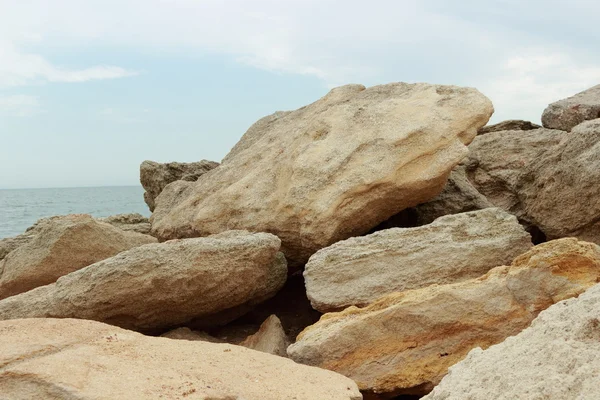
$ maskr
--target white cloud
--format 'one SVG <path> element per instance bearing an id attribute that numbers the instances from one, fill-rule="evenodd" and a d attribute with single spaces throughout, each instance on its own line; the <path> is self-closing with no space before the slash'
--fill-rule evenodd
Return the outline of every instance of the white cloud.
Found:
<path id="1" fill-rule="evenodd" d="M 7 95 L 5 96 L 0 96 L 0 114 L 7 116 L 25 117 L 33 115 L 40 111 L 39 106 L 39 99 L 37 96 L 23 95 Z"/>

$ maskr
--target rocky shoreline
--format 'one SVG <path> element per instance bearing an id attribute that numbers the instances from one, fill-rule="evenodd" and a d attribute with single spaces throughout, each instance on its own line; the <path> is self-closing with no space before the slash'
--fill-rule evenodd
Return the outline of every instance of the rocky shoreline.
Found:
<path id="1" fill-rule="evenodd" d="M 10 399 L 70 399 L 341 400 L 411 398 L 439 400 L 600 398 L 600 85 L 547 106 L 540 125 L 514 120 L 486 126 L 494 110 L 491 101 L 475 89 L 441 85 L 394 83 L 367 88 L 356 84 L 336 88 L 314 103 L 293 111 L 277 112 L 254 123 L 222 162 L 169 163 L 143 162 L 139 175 L 152 216 L 148 220 L 137 213 L 96 219 L 84 214 L 44 218 L 19 236 L 0 241 L 0 397 Z"/>

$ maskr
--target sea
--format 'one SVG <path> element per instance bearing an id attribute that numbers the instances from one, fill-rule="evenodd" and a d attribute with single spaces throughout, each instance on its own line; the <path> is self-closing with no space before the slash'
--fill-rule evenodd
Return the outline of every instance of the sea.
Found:
<path id="1" fill-rule="evenodd" d="M 0 238 L 14 236 L 23 232 L 40 218 L 59 215 L 86 213 L 96 217 L 104 217 L 117 214 L 128 213 L 139 213 L 145 216 L 149 216 L 150 212 L 143 199 L 144 189 L 140 186 L 115 186 L 111 187 L 52 188 L 42 189 L 0 189 Z"/>

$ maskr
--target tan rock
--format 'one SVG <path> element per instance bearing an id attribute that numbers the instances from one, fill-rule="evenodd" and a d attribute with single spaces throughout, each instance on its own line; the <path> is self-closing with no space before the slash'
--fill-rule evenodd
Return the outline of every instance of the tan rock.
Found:
<path id="1" fill-rule="evenodd" d="M 542 127 L 529 121 L 517 120 L 508 120 L 492 125 L 487 125 L 479 129 L 478 132 L 479 135 L 493 132 L 502 131 L 525 131 L 538 129 Z"/>
<path id="2" fill-rule="evenodd" d="M 159 335 L 162 337 L 179 340 L 197 341 L 201 341 L 215 343 L 223 343 L 223 341 L 219 339 L 212 336 L 205 332 L 192 330 L 186 327 L 181 327 Z"/>
<path id="3" fill-rule="evenodd" d="M 186 187 L 168 185 L 157 200 L 156 212 L 151 219 L 153 234 L 162 239 L 181 237 L 203 236 L 229 229 L 242 229 L 271 232 L 281 238 L 283 251 L 293 266 L 300 266 L 316 251 L 340 240 L 365 233 L 384 220 L 404 209 L 426 201 L 440 193 L 451 170 L 467 153 L 466 145 L 475 137 L 477 130 L 486 123 L 493 111 L 491 102 L 475 89 L 423 84 L 395 83 L 367 88 L 357 84 L 334 89 L 319 101 L 294 111 L 270 118 L 250 130 L 251 138 L 244 137 L 231 156 L 226 157 L 221 166 Z M 164 192 L 178 191 L 175 195 Z"/>
<path id="4" fill-rule="evenodd" d="M 287 357 L 287 353 L 286 350 L 289 344 L 288 339 L 283 329 L 281 322 L 277 316 L 271 315 L 260 327 L 259 331 L 252 335 L 242 342 L 240 344 L 241 346 L 279 356 Z"/>
<path id="5" fill-rule="evenodd" d="M 528 219 L 542 230 L 549 239 L 571 236 L 600 244 L 600 118 L 592 121 L 587 121 L 577 126 L 558 144 L 537 157 L 523 169 L 518 181 L 517 190 L 521 202 Z"/>
<path id="6" fill-rule="evenodd" d="M 0 322 L 0 397 L 13 400 L 39 399 L 118 400 L 143 399 L 151 400 L 166 399 L 226 400 L 278 400 L 285 399 L 308 400 L 358 400 L 363 399 L 353 381 L 332 372 L 300 365 L 290 360 L 237 346 L 151 337 L 92 321 L 65 319 L 26 319 Z"/>
<path id="7" fill-rule="evenodd" d="M 585 121 L 600 118 L 600 84 L 573 96 L 556 102 L 549 105 L 544 111 L 542 117 L 542 123 L 544 127 L 566 131 L 570 131 L 574 127 Z"/>
<path id="8" fill-rule="evenodd" d="M 198 178 L 219 165 L 220 164 L 212 161 L 204 160 L 198 162 L 186 163 L 173 162 L 167 163 L 159 163 L 147 160 L 140 165 L 140 181 L 145 190 L 144 199 L 149 207 L 150 211 L 153 211 L 155 207 L 155 200 L 165 187 L 169 184 L 176 181 L 196 181 Z"/>
<path id="9" fill-rule="evenodd" d="M 97 221 L 90 216 L 81 214 L 53 217 L 38 224 L 34 230 L 33 237 L 29 241 L 8 254 L 0 266 L 0 299 L 20 293 L 54 282 L 60 277 L 101 260 L 111 257 L 123 251 L 146 244 L 156 242 L 155 238 L 133 232 L 126 232 L 111 225 Z"/>
<path id="10" fill-rule="evenodd" d="M 123 230 L 136 232 L 144 234 L 149 234 L 150 232 L 151 226 L 148 218 L 145 217 L 138 213 L 130 213 L 128 214 L 119 214 L 107 217 L 98 218 L 99 221 L 108 223 Z"/>
<path id="11" fill-rule="evenodd" d="M 576 296 L 600 280 L 600 246 L 569 238 L 549 242 L 535 247 L 515 260 L 511 266 L 494 268 L 482 277 L 464 282 L 446 285 L 439 285 L 387 295 L 366 308 L 351 307 L 339 313 L 325 314 L 318 323 L 306 329 L 288 349 L 288 353 L 295 361 L 336 371 L 356 381 L 361 389 L 368 393 L 392 395 L 409 394 L 426 394 L 443 378 L 449 367 L 463 359 L 472 348 L 479 347 L 486 348 L 518 333 L 529 325 L 539 312 L 559 301 Z"/>
<path id="12" fill-rule="evenodd" d="M 472 350 L 464 360 L 451 367 L 448 374 L 425 400 L 459 400 L 518 399 L 523 400 L 554 399 L 600 399 L 600 285 L 595 285 L 577 298 L 563 301 L 540 313 L 530 326 L 521 333 L 485 350 L 478 348 Z"/>
<path id="13" fill-rule="evenodd" d="M 149 332 L 200 320 L 209 325 L 214 321 L 224 322 L 220 314 L 225 313 L 230 320 L 238 317 L 251 306 L 272 297 L 285 283 L 287 272 L 285 258 L 279 253 L 280 239 L 268 233 L 251 234 L 241 231 L 231 231 L 209 237 L 165 242 L 138 247 L 61 277 L 56 283 L 41 287 L 0 301 L 0 320 L 24 318 L 50 317 L 91 319 L 131 329 Z"/>
<path id="14" fill-rule="evenodd" d="M 351 305 L 362 306 L 368 305 L 385 294 L 426 287 L 433 284 L 445 284 L 458 282 L 478 277 L 495 267 L 511 263 L 514 258 L 530 249 L 532 245 L 529 235 L 513 216 L 497 208 L 489 208 L 483 210 L 441 217 L 431 224 L 415 228 L 396 228 L 377 232 L 367 236 L 348 239 L 316 252 L 310 259 L 304 271 L 307 293 L 313 307 L 322 312 L 341 310 Z"/>

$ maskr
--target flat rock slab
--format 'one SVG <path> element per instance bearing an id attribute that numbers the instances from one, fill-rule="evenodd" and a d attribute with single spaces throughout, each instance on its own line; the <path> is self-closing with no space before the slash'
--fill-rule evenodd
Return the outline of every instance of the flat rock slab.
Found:
<path id="1" fill-rule="evenodd" d="M 535 247 L 515 260 L 510 267 L 496 267 L 480 278 L 447 285 L 433 285 L 426 288 L 391 294 L 362 309 L 351 307 L 339 313 L 325 314 L 319 322 L 303 331 L 288 349 L 289 356 L 298 362 L 333 370 L 353 379 L 367 393 L 388 396 L 407 394 L 423 395 L 431 391 L 447 373 L 449 367 L 463 359 L 471 349 L 478 347 L 486 348 L 520 332 L 543 310 L 555 303 L 580 294 L 600 280 L 600 246 L 569 238 L 549 242 Z"/>
<path id="2" fill-rule="evenodd" d="M 312 256 L 306 266 L 304 274 L 308 296 L 314 308 L 322 312 L 341 310 L 351 305 L 366 306 L 382 296 L 390 293 L 426 287 L 433 284 L 448 284 L 479 277 L 495 267 L 512 263 L 513 259 L 529 250 L 532 245 L 530 236 L 513 216 L 497 208 L 489 208 L 483 210 L 441 217 L 431 224 L 415 228 L 396 228 L 380 231 L 367 236 L 348 239 L 321 250 Z"/>
<path id="3" fill-rule="evenodd" d="M 88 215 L 82 214 L 69 215 L 53 217 L 41 220 L 30 233 L 30 237 L 19 246 L 8 254 L 0 263 L 0 299 L 4 298 L 55 282 L 59 277 L 115 255 L 123 251 L 143 245 L 156 242 L 156 238 L 134 232 L 127 232 L 107 223 L 100 222 Z"/>
<path id="4" fill-rule="evenodd" d="M 529 121 L 519 120 L 508 120 L 492 125 L 487 125 L 479 129 L 478 133 L 479 135 L 488 133 L 492 132 L 503 131 L 511 131 L 509 130 L 518 131 L 524 131 L 538 129 L 542 127 Z"/>
<path id="5" fill-rule="evenodd" d="M 333 372 L 297 364 L 287 359 L 233 345 L 150 337 L 97 322 L 71 319 L 26 319 L 0 322 L 0 397 L 7 399 L 57 399 L 99 400 L 162 399 L 230 400 L 238 399 L 253 400 L 277 400 L 286 399 L 309 400 L 358 400 L 363 399 L 354 382 Z"/>
<path id="6" fill-rule="evenodd" d="M 573 96 L 556 102 L 549 105 L 544 111 L 542 117 L 542 123 L 544 127 L 552 129 L 559 129 L 565 131 L 570 131 L 574 127 L 585 121 L 600 118 L 600 84 Z"/>
<path id="7" fill-rule="evenodd" d="M 554 399 L 600 399 L 600 285 L 596 285 L 575 299 L 569 299 L 554 305 L 542 312 L 527 329 L 515 336 L 485 350 L 478 348 L 472 350 L 464 360 L 451 367 L 448 374 L 425 400 L 460 400 L 519 399 L 523 400 Z"/>
<path id="8" fill-rule="evenodd" d="M 231 320 L 248 311 L 245 307 L 259 303 L 273 296 L 284 285 L 287 275 L 286 260 L 279 251 L 281 242 L 277 237 L 266 233 L 251 234 L 243 231 L 231 231 L 205 238 L 177 240 L 138 247 L 61 277 L 57 282 L 0 301 L 0 320 L 49 317 L 90 319 L 140 331 L 155 331 L 199 320 L 209 325 L 224 312 Z"/>
<path id="9" fill-rule="evenodd" d="M 427 201 L 441 192 L 451 170 L 467 153 L 466 145 L 476 136 L 477 129 L 485 125 L 493 111 L 492 103 L 475 89 L 425 84 L 394 83 L 369 88 L 359 85 L 350 85 L 337 88 L 316 102 L 292 112 L 282 112 L 260 120 L 252 127 L 221 165 L 195 182 L 167 186 L 156 200 L 156 209 L 152 219 L 152 233 L 161 239 L 204 236 L 230 229 L 244 229 L 255 232 L 270 232 L 281 238 L 283 251 L 293 267 L 302 266 L 314 252 L 338 241 L 365 233 L 378 224 L 404 209 Z"/>

